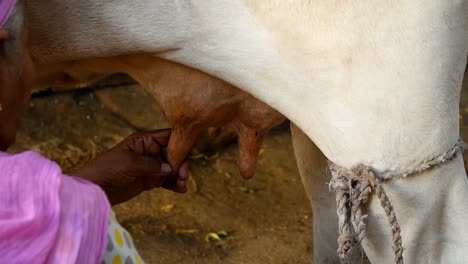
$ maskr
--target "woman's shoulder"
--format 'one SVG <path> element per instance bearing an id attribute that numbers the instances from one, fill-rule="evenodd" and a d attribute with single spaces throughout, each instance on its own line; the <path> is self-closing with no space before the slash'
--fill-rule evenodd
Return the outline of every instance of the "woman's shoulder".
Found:
<path id="1" fill-rule="evenodd" d="M 57 163 L 33 151 L 27 151 L 15 154 L 0 153 L 0 254 L 3 259 L 15 260 L 10 263 L 31 263 L 31 256 L 35 258 L 34 263 L 42 263 L 51 258 L 57 260 L 56 263 L 93 263 L 102 257 L 105 247 L 110 205 L 103 191 L 97 186 L 89 182 L 64 175 Z M 66 254 L 62 252 L 63 245 L 69 245 L 71 252 L 78 252 L 78 254 Z M 85 259 L 90 261 L 77 262 L 77 259 Z"/>

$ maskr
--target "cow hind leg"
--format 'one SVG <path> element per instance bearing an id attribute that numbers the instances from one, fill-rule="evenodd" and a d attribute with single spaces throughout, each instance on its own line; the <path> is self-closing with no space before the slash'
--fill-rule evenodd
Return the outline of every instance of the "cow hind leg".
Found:
<path id="1" fill-rule="evenodd" d="M 296 160 L 301 178 L 308 198 L 311 204 L 313 213 L 312 222 L 313 220 L 313 245 L 314 263 L 319 264 L 340 263 L 337 253 L 338 223 L 338 218 L 336 212 L 336 204 L 334 194 L 329 192 L 328 183 L 331 177 L 327 169 L 327 162 L 325 157 L 322 153 L 308 137 L 295 125 L 291 123 L 291 129 L 292 139 Z M 367 263 L 367 258 L 361 249 L 356 249 L 350 257 L 350 263 Z"/>

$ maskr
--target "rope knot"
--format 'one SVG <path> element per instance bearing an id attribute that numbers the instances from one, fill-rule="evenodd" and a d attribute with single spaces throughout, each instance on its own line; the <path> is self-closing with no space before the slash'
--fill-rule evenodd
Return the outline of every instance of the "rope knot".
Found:
<path id="1" fill-rule="evenodd" d="M 403 250 L 401 236 L 401 231 L 393 208 L 383 188 L 380 180 L 369 167 L 361 164 L 354 167 L 350 170 L 343 169 L 330 161 L 329 166 L 332 177 L 328 187 L 336 193 L 337 208 L 339 231 L 338 246 L 339 244 L 338 253 L 341 261 L 345 262 L 351 250 L 360 244 L 364 238 L 366 226 L 365 221 L 368 215 L 363 213 L 363 207 L 368 201 L 370 196 L 374 191 L 380 200 L 390 222 L 392 231 L 396 263 L 403 264 L 402 254 Z"/>
<path id="2" fill-rule="evenodd" d="M 364 237 L 366 225 L 365 222 L 367 215 L 363 213 L 363 207 L 369 199 L 370 195 L 375 194 L 380 201 L 381 205 L 387 216 L 391 228 L 393 243 L 393 248 L 396 264 L 403 264 L 403 252 L 401 230 L 393 207 L 383 187 L 382 180 L 399 179 L 426 171 L 434 167 L 438 167 L 449 161 L 453 160 L 465 150 L 468 146 L 460 138 L 455 145 L 447 151 L 433 158 L 426 160 L 419 164 L 401 171 L 386 171 L 382 172 L 379 179 L 374 173 L 370 167 L 360 164 L 349 170 L 339 166 L 330 161 L 329 166 L 332 176 L 329 186 L 330 190 L 335 191 L 336 195 L 337 208 L 339 231 L 338 246 L 338 254 L 342 262 L 345 262 L 352 248 L 360 244 Z"/>

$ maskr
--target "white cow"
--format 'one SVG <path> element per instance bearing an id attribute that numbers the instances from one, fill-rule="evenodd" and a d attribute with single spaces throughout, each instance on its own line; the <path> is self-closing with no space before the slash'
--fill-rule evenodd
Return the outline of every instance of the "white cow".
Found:
<path id="1" fill-rule="evenodd" d="M 76 66 L 93 59 L 132 54 L 157 57 L 195 68 L 224 80 L 249 93 L 276 109 L 294 122 L 293 134 L 298 162 L 314 214 L 314 246 L 316 263 L 335 263 L 337 229 L 333 194 L 328 193 L 324 157 L 345 168 L 360 164 L 369 165 L 378 174 L 386 170 L 401 171 L 449 150 L 459 140 L 458 109 L 461 82 L 468 53 L 468 0 L 452 0 L 337 1 L 329 0 L 234 0 L 172 1 L 150 0 L 116 1 L 35 0 L 28 2 L 27 13 L 30 25 L 32 53 L 39 64 L 38 68 L 42 78 L 49 79 L 64 66 Z M 384 187 L 395 209 L 401 228 L 406 263 L 465 263 L 468 259 L 468 183 L 461 156 L 441 167 L 404 179 L 385 182 Z M 371 263 L 394 263 L 391 234 L 387 219 L 377 199 L 371 199 L 368 207 L 367 230 L 362 246 Z"/>

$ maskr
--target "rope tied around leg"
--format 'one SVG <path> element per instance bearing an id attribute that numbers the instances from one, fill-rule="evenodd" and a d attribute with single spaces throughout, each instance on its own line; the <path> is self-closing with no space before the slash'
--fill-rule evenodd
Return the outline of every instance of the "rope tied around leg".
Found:
<path id="1" fill-rule="evenodd" d="M 366 204 L 369 199 L 370 195 L 374 192 L 380 200 L 391 225 L 394 246 L 395 260 L 397 264 L 404 264 L 402 256 L 403 251 L 400 226 L 399 225 L 393 208 L 382 186 L 381 180 L 376 177 L 372 171 L 366 165 L 359 165 L 349 170 L 344 169 L 332 163 L 329 164 L 332 175 L 332 179 L 329 185 L 331 190 L 336 191 L 337 212 L 338 216 L 339 234 L 338 243 L 339 247 L 338 252 L 341 261 L 344 263 L 350 251 L 364 239 L 366 226 L 365 221 L 367 215 L 363 213 L 362 207 Z"/>
<path id="2" fill-rule="evenodd" d="M 362 164 L 355 166 L 349 170 L 333 163 L 329 161 L 329 168 L 332 174 L 332 178 L 329 184 L 330 190 L 334 191 L 336 195 L 339 237 L 338 238 L 338 254 L 342 263 L 346 262 L 347 257 L 352 249 L 360 244 L 364 238 L 366 226 L 365 221 L 368 215 L 363 213 L 363 206 L 368 202 L 370 195 L 375 194 L 380 201 L 381 206 L 384 210 L 389 222 L 391 228 L 393 243 L 393 249 L 395 257 L 395 263 L 400 264 L 404 264 L 403 257 L 403 249 L 401 231 L 394 209 L 383 187 L 383 181 L 393 179 L 400 179 L 414 174 L 418 174 L 454 159 L 466 149 L 465 143 L 460 139 L 451 149 L 434 158 L 426 160 L 415 166 L 398 172 L 384 171 L 380 177 L 377 177 L 370 167 Z"/>

